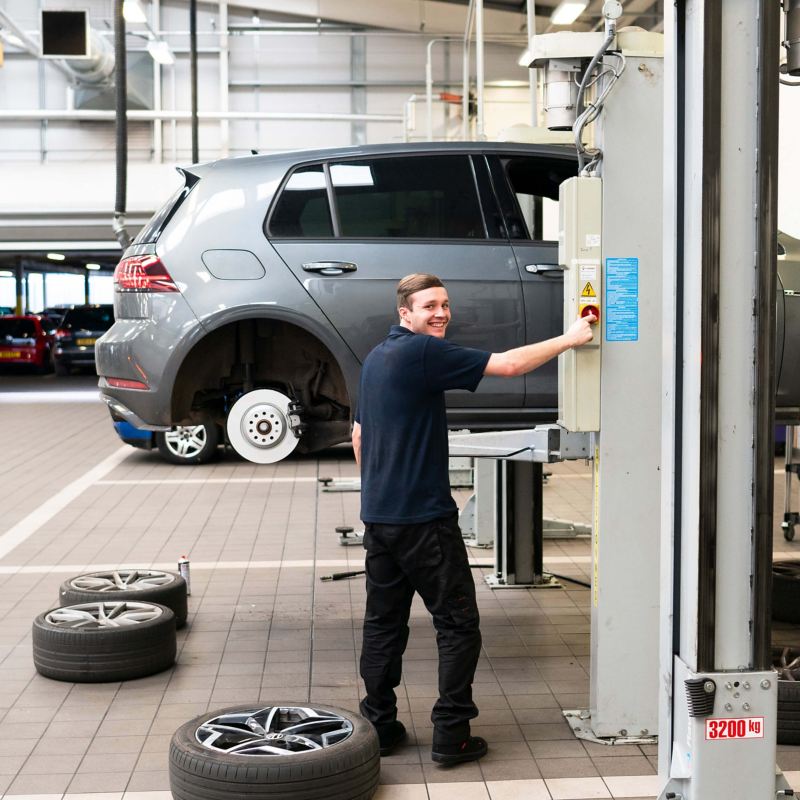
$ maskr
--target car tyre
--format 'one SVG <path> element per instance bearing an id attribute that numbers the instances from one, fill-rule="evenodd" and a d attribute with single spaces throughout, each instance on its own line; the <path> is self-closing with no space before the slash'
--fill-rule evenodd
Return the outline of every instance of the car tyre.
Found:
<path id="1" fill-rule="evenodd" d="M 53 368 L 56 376 L 60 377 L 64 377 L 70 375 L 70 370 L 69 366 L 58 360 L 54 358 L 53 364 Z"/>
<path id="2" fill-rule="evenodd" d="M 378 737 L 374 727 L 360 715 L 341 709 L 314 704 L 314 708 L 294 703 L 284 703 L 267 706 L 255 703 L 205 713 L 181 726 L 172 737 L 169 760 L 170 787 L 175 800 L 218 800 L 223 797 L 233 800 L 369 800 L 377 790 L 380 769 Z M 220 737 L 215 732 L 215 721 L 220 727 Z"/>
<path id="3" fill-rule="evenodd" d="M 34 665 L 41 675 L 57 680 L 86 683 L 123 681 L 147 676 L 167 669 L 174 663 L 177 650 L 175 616 L 169 608 L 157 604 L 134 602 L 95 602 L 56 608 L 38 615 L 33 622 L 32 631 Z"/>
<path id="4" fill-rule="evenodd" d="M 70 579 L 61 584 L 59 595 L 59 604 L 65 606 L 96 602 L 140 601 L 154 603 L 168 607 L 174 613 L 176 626 L 179 629 L 185 625 L 188 612 L 186 581 L 177 573 L 146 569 L 127 569 L 83 574 Z"/>
<path id="5" fill-rule="evenodd" d="M 216 457 L 220 440 L 220 432 L 216 424 L 208 417 L 195 425 L 183 426 L 175 426 L 168 432 L 156 432 L 155 439 L 158 450 L 164 459 L 174 464 L 200 464 L 207 463 Z"/>
<path id="6" fill-rule="evenodd" d="M 795 745 L 800 744 L 800 650 L 788 647 L 773 647 L 772 652 L 773 665 L 778 673 L 778 695 L 777 744 Z"/>
<path id="7" fill-rule="evenodd" d="M 800 623 L 800 561 L 774 561 L 773 567 L 772 612 L 773 619 L 784 622 L 793 623 Z"/>

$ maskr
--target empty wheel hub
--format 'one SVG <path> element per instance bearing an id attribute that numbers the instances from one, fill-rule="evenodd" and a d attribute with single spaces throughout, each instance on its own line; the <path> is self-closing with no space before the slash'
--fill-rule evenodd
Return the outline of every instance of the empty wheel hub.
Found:
<path id="1" fill-rule="evenodd" d="M 283 439 L 286 429 L 286 422 L 282 412 L 276 406 L 266 403 L 259 403 L 248 410 L 243 417 L 241 425 L 242 434 L 248 442 L 259 448 L 267 449 L 275 446 Z"/>

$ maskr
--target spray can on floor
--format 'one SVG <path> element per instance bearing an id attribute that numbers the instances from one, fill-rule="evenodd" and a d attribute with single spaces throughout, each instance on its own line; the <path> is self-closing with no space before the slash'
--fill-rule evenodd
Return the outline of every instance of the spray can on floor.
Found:
<path id="1" fill-rule="evenodd" d="M 178 571 L 180 575 L 185 581 L 187 590 L 187 595 L 191 595 L 190 572 L 190 560 L 183 554 L 178 561 Z"/>

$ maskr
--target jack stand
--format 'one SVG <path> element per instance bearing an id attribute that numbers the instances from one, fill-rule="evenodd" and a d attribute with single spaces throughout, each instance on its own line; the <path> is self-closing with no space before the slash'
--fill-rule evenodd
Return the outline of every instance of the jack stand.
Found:
<path id="1" fill-rule="evenodd" d="M 348 546 L 363 545 L 364 530 L 356 532 L 353 527 L 347 526 L 339 526 L 334 529 L 339 535 L 339 544 L 343 546 Z"/>
<path id="2" fill-rule="evenodd" d="M 338 479 L 330 477 L 322 477 L 317 480 L 323 485 L 322 492 L 361 492 L 361 483 L 360 478 L 350 478 Z"/>

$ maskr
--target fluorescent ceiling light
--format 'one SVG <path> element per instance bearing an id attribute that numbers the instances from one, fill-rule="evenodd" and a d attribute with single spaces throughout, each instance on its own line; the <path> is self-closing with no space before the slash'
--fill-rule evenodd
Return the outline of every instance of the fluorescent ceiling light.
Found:
<path id="1" fill-rule="evenodd" d="M 12 271 L 4 270 L 0 270 L 0 277 L 14 277 L 14 273 Z"/>
<path id="2" fill-rule="evenodd" d="M 139 0 L 124 0 L 123 5 L 123 15 L 126 22 L 135 23 L 147 23 L 147 18 Z"/>
<path id="3" fill-rule="evenodd" d="M 99 270 L 101 269 L 101 265 L 96 263 L 86 263 L 85 266 L 87 270 Z"/>
<path id="4" fill-rule="evenodd" d="M 3 29 L 0 34 L 5 41 L 9 44 L 16 47 L 24 49 L 25 45 L 20 37 L 10 31 Z"/>
<path id="5" fill-rule="evenodd" d="M 555 9 L 550 18 L 551 23 L 558 25 L 568 25 L 574 22 L 586 8 L 588 4 L 588 0 L 585 2 L 582 0 L 573 1 L 569 0 L 563 0 Z"/>
<path id="6" fill-rule="evenodd" d="M 147 42 L 147 49 L 153 59 L 160 64 L 165 65 L 173 65 L 175 60 L 174 56 L 167 42 L 160 39 L 153 39 Z"/>
<path id="7" fill-rule="evenodd" d="M 66 258 L 66 256 L 60 253 L 51 252 L 47 254 L 47 258 L 54 261 L 64 261 Z"/>
<path id="8" fill-rule="evenodd" d="M 530 64 L 532 59 L 530 50 L 526 49 L 523 53 L 518 60 L 518 64 L 523 67 L 528 68 Z"/>

